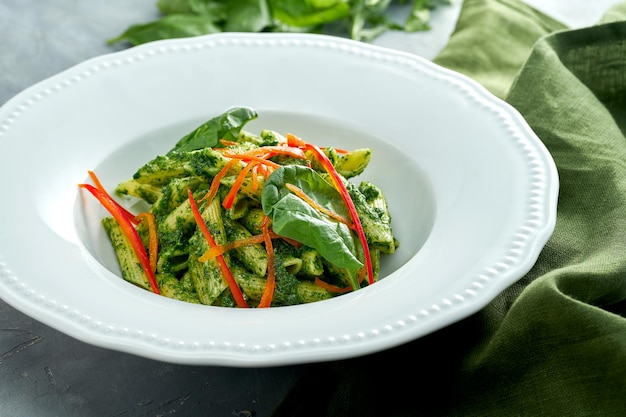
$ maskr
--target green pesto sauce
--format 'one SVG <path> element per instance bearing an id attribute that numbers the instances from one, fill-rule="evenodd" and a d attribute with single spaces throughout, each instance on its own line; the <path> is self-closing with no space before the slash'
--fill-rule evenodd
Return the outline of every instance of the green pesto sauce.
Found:
<path id="1" fill-rule="evenodd" d="M 276 283 L 275 291 L 280 294 L 280 298 L 283 304 L 288 305 L 300 304 L 302 302 L 297 290 L 298 286 L 300 282 L 297 277 L 289 273 L 283 265 L 283 260 L 287 257 L 292 257 L 297 255 L 297 249 L 279 240 L 274 240 L 274 259 Z"/>

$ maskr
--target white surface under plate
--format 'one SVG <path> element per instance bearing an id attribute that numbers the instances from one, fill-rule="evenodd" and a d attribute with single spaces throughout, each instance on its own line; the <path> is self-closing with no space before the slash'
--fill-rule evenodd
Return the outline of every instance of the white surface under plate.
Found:
<path id="1" fill-rule="evenodd" d="M 5 198 L 0 206 L 0 294 L 4 300 L 29 315 L 76 338 L 95 345 L 175 363 L 239 366 L 271 366 L 346 358 L 387 349 L 440 329 L 479 310 L 531 268 L 555 226 L 558 180 L 554 164 L 546 149 L 516 111 L 470 80 L 413 55 L 334 37 L 292 34 L 223 34 L 153 43 L 90 60 L 22 91 L 0 109 L 0 188 Z M 108 189 L 131 176 L 140 165 L 169 149 L 180 136 L 211 117 L 238 105 L 253 107 L 261 116 L 245 129 L 255 131 L 265 128 L 294 133 L 320 146 L 333 145 L 341 148 L 372 147 L 373 159 L 363 176 L 381 187 L 388 197 L 400 250 L 384 260 L 384 279 L 367 288 L 326 301 L 305 305 L 264 309 L 232 309 L 194 305 L 160 297 L 122 281 L 99 223 L 102 210 L 76 186 L 87 179 L 87 170 L 95 170 Z"/>

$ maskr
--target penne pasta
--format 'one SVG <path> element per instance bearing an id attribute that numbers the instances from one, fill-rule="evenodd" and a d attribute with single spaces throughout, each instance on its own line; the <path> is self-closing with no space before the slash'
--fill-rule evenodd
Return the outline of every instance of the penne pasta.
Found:
<path id="1" fill-rule="evenodd" d="M 357 186 L 348 180 L 364 171 L 371 161 L 372 151 L 366 148 L 349 151 L 332 148 L 317 148 L 290 134 L 284 135 L 272 130 L 263 130 L 257 135 L 241 129 L 242 125 L 229 125 L 223 136 L 216 136 L 225 126 L 213 126 L 214 120 L 233 122 L 227 117 L 221 116 L 207 122 L 181 139 L 169 153 L 154 158 L 138 169 L 132 178 L 118 184 L 114 192 L 120 196 L 131 196 L 147 203 L 150 218 L 154 220 L 149 229 L 130 214 L 125 214 L 135 226 L 137 234 L 132 243 L 156 253 L 156 270 L 147 272 L 124 230 L 113 217 L 106 217 L 102 222 L 116 254 L 124 279 L 140 287 L 154 291 L 154 279 L 161 295 L 181 301 L 229 307 L 240 306 L 262 307 L 298 304 L 324 300 L 379 280 L 381 256 L 394 253 L 399 244 L 391 228 L 391 214 L 382 190 L 368 181 Z M 91 178 L 102 188 L 94 174 Z"/>

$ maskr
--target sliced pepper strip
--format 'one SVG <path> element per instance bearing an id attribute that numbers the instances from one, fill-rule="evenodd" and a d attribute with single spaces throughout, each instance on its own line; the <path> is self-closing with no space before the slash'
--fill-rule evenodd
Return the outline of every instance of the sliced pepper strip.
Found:
<path id="1" fill-rule="evenodd" d="M 154 214 L 147 212 L 141 212 L 136 217 L 139 221 L 144 220 L 147 222 L 149 234 L 149 252 L 149 259 L 151 268 L 153 272 L 156 272 L 158 255 L 158 246 L 159 246 L 157 229 L 156 222 Z"/>
<path id="2" fill-rule="evenodd" d="M 307 195 L 303 190 L 296 186 L 290 183 L 286 183 L 285 187 L 292 192 L 297 196 L 302 199 L 312 207 L 317 210 L 338 221 L 345 224 L 350 228 L 353 229 L 354 227 L 351 222 L 340 215 L 329 210 L 325 208 L 316 202 Z"/>
<path id="3" fill-rule="evenodd" d="M 277 145 L 270 145 L 268 146 L 264 146 L 247 151 L 240 154 L 246 156 L 257 156 L 264 155 L 265 159 L 278 155 L 284 155 L 289 156 L 300 159 L 306 159 L 306 155 L 305 155 L 303 150 L 298 147 L 293 146 Z"/>
<path id="4" fill-rule="evenodd" d="M 213 259 L 220 255 L 230 250 L 243 246 L 262 243 L 264 242 L 264 234 L 259 234 L 246 238 L 228 242 L 224 244 L 212 246 L 198 259 L 200 262 L 204 262 L 210 259 Z"/>
<path id="5" fill-rule="evenodd" d="M 223 256 L 224 255 L 219 255 L 215 258 L 220 268 L 224 278 L 238 307 L 247 308 L 248 305 L 243 296 L 242 292 L 232 274 Z M 197 225 L 200 229 L 205 238 L 210 248 L 217 245 L 216 244 L 206 224 L 203 219 L 195 201 L 192 193 L 190 189 L 188 189 L 188 195 L 193 215 Z"/>
<path id="6" fill-rule="evenodd" d="M 369 284 L 374 284 L 373 266 L 371 261 L 369 248 L 363 228 L 355 206 L 348 192 L 339 175 L 335 169 L 332 163 L 320 148 L 313 144 L 308 143 L 293 134 L 288 133 L 286 137 L 290 146 L 298 146 L 313 153 L 317 159 L 331 177 L 335 187 L 340 193 L 345 202 L 350 214 L 356 232 L 358 236 L 363 249 Z"/>
<path id="7" fill-rule="evenodd" d="M 346 293 L 352 291 L 353 289 L 351 286 L 341 287 L 331 284 L 328 283 L 324 281 L 317 277 L 315 277 L 315 279 L 314 284 L 330 292 L 335 293 Z"/>
<path id="8" fill-rule="evenodd" d="M 240 172 L 237 177 L 234 183 L 228 193 L 224 198 L 222 204 L 224 208 L 229 209 L 231 208 L 235 198 L 245 179 L 248 173 L 257 163 L 255 162 L 249 162 Z"/>
<path id="9" fill-rule="evenodd" d="M 127 219 L 132 223 L 136 225 L 139 223 L 133 214 L 131 213 L 122 206 L 118 204 L 115 200 L 111 199 L 111 200 L 122 212 Z M 91 169 L 88 173 L 96 188 L 104 193 L 108 194 L 108 193 L 102 184 L 97 176 Z"/>
<path id="10" fill-rule="evenodd" d="M 267 159 L 263 156 L 245 154 L 230 153 L 224 152 L 222 156 L 233 159 L 237 159 L 245 161 L 255 161 L 260 163 L 271 167 L 276 169 L 282 166 L 281 165 Z M 264 156 L 269 157 L 269 154 Z"/>
<path id="11" fill-rule="evenodd" d="M 265 180 L 267 180 L 273 171 L 273 168 L 261 163 L 255 167 L 258 174 L 263 176 Z"/>
<path id="12" fill-rule="evenodd" d="M 155 294 L 160 294 L 159 288 L 147 254 L 140 238 L 136 230 L 127 215 L 115 201 L 104 191 L 89 184 L 79 184 L 79 187 L 86 189 L 105 207 L 121 227 L 123 232 L 128 238 L 139 261 L 146 275 L 152 290 Z"/>
<path id="13" fill-rule="evenodd" d="M 254 244 L 265 243 L 265 237 L 263 234 L 259 234 L 233 241 L 227 242 L 221 245 L 217 245 L 209 248 L 205 252 L 198 260 L 204 262 L 210 259 L 213 259 L 226 252 L 240 247 Z M 298 247 L 300 243 L 279 235 L 270 230 L 269 232 L 271 239 L 282 239 L 293 246 Z"/>
<path id="14" fill-rule="evenodd" d="M 318 277 L 315 277 L 314 283 L 318 286 L 323 288 L 330 292 L 339 293 L 344 293 L 348 292 L 353 291 L 352 286 L 340 287 L 326 282 L 322 280 Z M 364 277 L 365 273 L 365 268 L 362 268 L 359 274 L 358 282 L 361 283 Z"/>
<path id="15" fill-rule="evenodd" d="M 221 179 L 225 176 L 228 172 L 238 161 L 234 159 L 232 159 L 226 163 L 218 173 L 217 173 L 213 179 L 208 192 L 201 200 L 206 200 L 210 203 L 217 194 L 220 184 Z"/>

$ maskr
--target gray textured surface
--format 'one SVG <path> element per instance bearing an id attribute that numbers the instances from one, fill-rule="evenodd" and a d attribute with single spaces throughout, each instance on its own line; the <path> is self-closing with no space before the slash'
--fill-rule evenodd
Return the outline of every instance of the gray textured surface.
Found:
<path id="1" fill-rule="evenodd" d="M 251 369 L 181 366 L 158 362 L 91 346 L 75 340 L 32 319 L 0 301 L 0 417 L 18 417 L 163 416 L 167 415 L 188 416 L 268 416 L 299 375 L 303 367 Z M 0 0 L 0 105 L 25 88 L 87 59 L 122 49 L 124 45 L 108 46 L 105 40 L 117 35 L 131 24 L 153 20 L 157 15 L 156 0 Z M 430 58 L 444 45 L 458 15 L 460 0 L 433 15 L 433 31 L 414 35 L 390 33 L 377 40 L 377 44 L 412 52 Z M 591 25 L 614 0 L 588 1 L 550 0 L 528 1 L 571 26 Z"/>
<path id="2" fill-rule="evenodd" d="M 153 0 L 1 0 L 0 5 L 0 104 L 23 89 L 86 59 L 121 49 L 123 45 L 108 46 L 105 41 L 121 32 L 130 24 L 153 19 L 158 15 Z"/>

